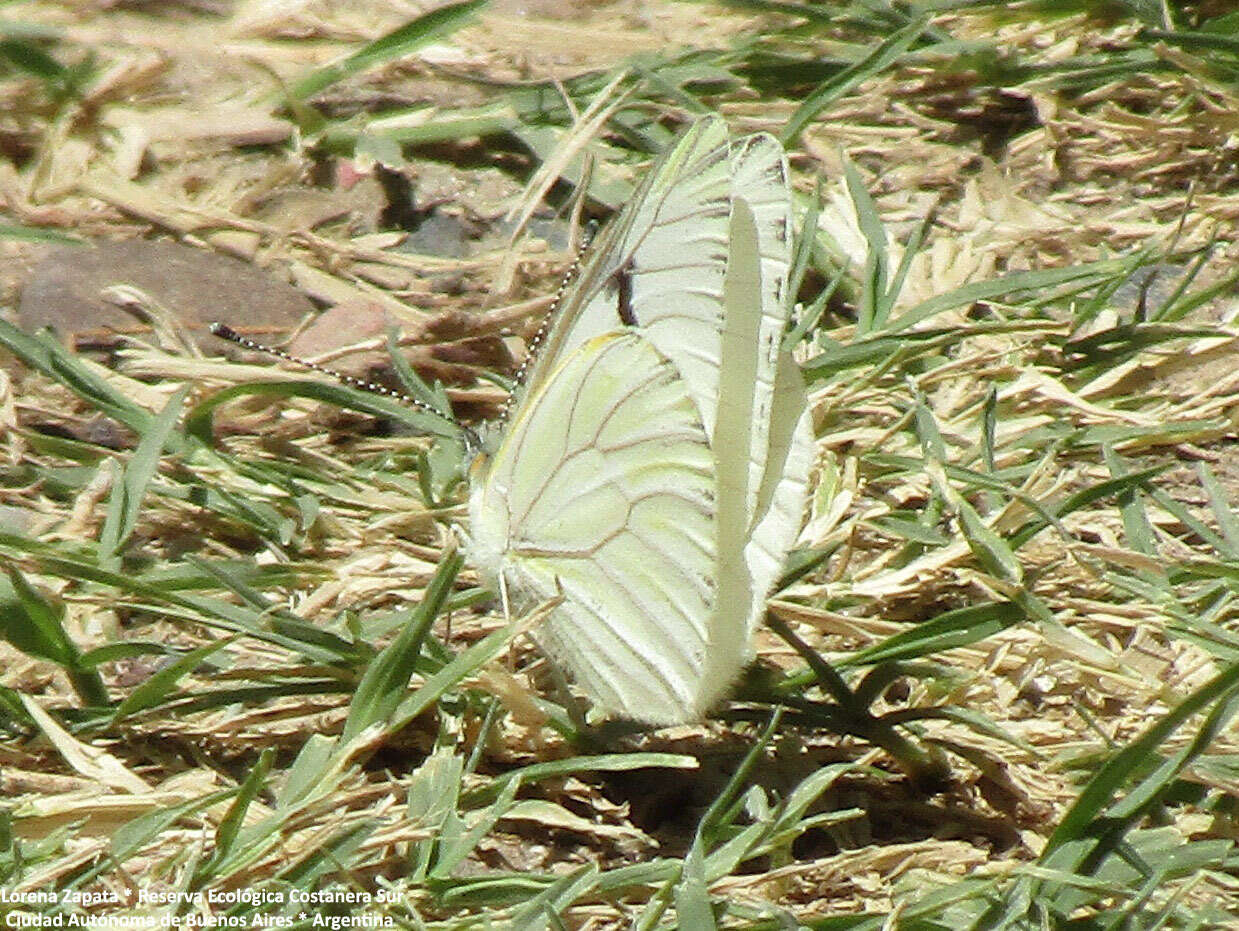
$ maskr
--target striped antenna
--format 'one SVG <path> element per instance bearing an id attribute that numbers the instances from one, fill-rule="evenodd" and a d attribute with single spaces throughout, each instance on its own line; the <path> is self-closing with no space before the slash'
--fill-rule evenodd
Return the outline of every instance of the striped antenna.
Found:
<path id="1" fill-rule="evenodd" d="M 330 368 L 292 355 L 281 349 L 258 342 L 241 335 L 225 324 L 213 321 L 208 328 L 212 335 L 256 352 L 260 352 L 329 377 L 351 387 L 392 398 L 447 422 L 462 432 L 467 447 L 474 452 L 481 448 L 481 439 L 475 431 L 455 421 L 430 405 L 405 393 Z M 591 222 L 586 228 L 582 241 L 570 266 L 562 278 L 553 298 L 551 307 L 529 344 L 527 354 L 514 375 L 514 382 L 518 389 L 522 386 L 529 370 L 556 317 L 568 289 L 580 272 L 585 256 L 597 230 L 597 224 Z M 516 393 L 515 389 L 504 402 L 499 419 L 501 423 L 508 420 Z"/>
<path id="2" fill-rule="evenodd" d="M 529 344 L 524 358 L 514 374 L 514 390 L 510 393 L 501 410 L 500 422 L 507 421 L 518 390 L 523 386 L 529 370 L 537 356 L 556 317 L 562 302 L 568 289 L 580 272 L 584 259 L 597 231 L 597 224 L 591 221 L 586 228 L 580 245 L 571 264 L 564 274 L 554 295 L 551 306 Z"/>
<path id="3" fill-rule="evenodd" d="M 407 404 L 422 412 L 432 415 L 450 424 L 463 433 L 467 447 L 478 449 L 481 441 L 473 430 L 459 423 L 427 403 L 410 395 L 367 380 L 361 379 L 305 359 L 294 356 L 281 349 L 258 342 L 241 335 L 224 323 L 214 322 L 208 326 L 212 335 L 241 346 L 252 351 L 260 352 L 329 377 L 341 383 L 370 393 L 382 395 Z"/>

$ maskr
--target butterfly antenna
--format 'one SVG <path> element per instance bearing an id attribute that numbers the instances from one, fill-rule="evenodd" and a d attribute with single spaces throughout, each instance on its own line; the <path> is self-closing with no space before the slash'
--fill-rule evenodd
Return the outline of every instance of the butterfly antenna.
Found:
<path id="1" fill-rule="evenodd" d="M 537 357 L 569 287 L 577 277 L 583 264 L 585 256 L 593 240 L 597 230 L 597 223 L 592 221 L 586 226 L 584 235 L 571 264 L 562 277 L 559 285 L 553 297 L 551 306 L 530 342 L 525 356 L 514 375 L 514 383 L 518 388 L 524 384 L 529 369 Z M 506 422 L 516 393 L 515 389 L 510 394 L 501 411 L 500 419 Z"/>
<path id="2" fill-rule="evenodd" d="M 457 422 L 429 404 L 406 393 L 366 380 L 355 377 L 308 360 L 297 357 L 281 349 L 258 342 L 241 335 L 225 324 L 214 322 L 208 326 L 212 335 L 251 350 L 272 356 L 295 365 L 327 376 L 344 384 L 370 393 L 382 395 L 407 404 L 422 412 L 432 415 L 450 424 L 463 433 L 466 443 L 472 450 L 480 447 L 480 440 L 473 430 Z"/>

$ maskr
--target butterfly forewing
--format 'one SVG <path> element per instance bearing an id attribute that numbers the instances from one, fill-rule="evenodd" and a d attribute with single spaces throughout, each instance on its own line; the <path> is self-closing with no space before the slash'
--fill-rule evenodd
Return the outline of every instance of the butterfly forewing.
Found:
<path id="1" fill-rule="evenodd" d="M 778 362 L 777 375 L 766 450 L 766 466 L 758 492 L 751 531 L 745 547 L 745 556 L 756 591 L 765 596 L 778 579 L 788 552 L 797 538 L 803 519 L 811 472 L 816 456 L 812 418 L 799 368 L 789 354 L 781 353 Z"/>
<path id="2" fill-rule="evenodd" d="M 722 321 L 723 287 L 731 190 L 729 146 L 724 122 L 706 118 L 693 125 L 651 169 L 625 209 L 600 235 L 575 284 L 570 288 L 533 365 L 528 382 L 530 391 L 553 370 L 557 361 L 593 337 L 621 328 L 627 315 L 679 369 L 699 406 L 716 393 L 718 333 Z M 706 429 L 713 430 L 713 407 L 705 403 Z"/>

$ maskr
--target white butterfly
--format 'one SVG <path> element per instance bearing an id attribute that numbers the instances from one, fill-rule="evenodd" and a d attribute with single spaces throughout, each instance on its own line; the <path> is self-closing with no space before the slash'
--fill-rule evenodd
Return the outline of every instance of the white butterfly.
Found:
<path id="1" fill-rule="evenodd" d="M 787 322 L 786 290 L 791 248 L 791 208 L 784 151 L 773 137 L 757 134 L 730 144 L 723 121 L 705 118 L 690 127 L 651 170 L 624 210 L 599 238 L 543 341 L 496 449 L 471 468 L 469 553 L 481 573 L 529 601 L 561 600 L 534 636 L 597 704 L 616 715 L 664 725 L 697 719 L 724 695 L 750 657 L 752 635 L 788 550 L 799 531 L 814 452 L 812 427 L 799 370 L 780 344 Z"/>

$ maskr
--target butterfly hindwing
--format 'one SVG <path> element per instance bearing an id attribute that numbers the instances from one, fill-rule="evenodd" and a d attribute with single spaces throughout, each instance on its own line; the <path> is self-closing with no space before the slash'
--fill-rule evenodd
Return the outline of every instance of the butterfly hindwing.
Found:
<path id="1" fill-rule="evenodd" d="M 536 636 L 594 699 L 613 713 L 663 724 L 701 713 L 700 690 L 710 633 L 708 622 L 714 603 L 715 492 L 712 457 L 701 421 L 673 365 L 636 334 L 619 333 L 600 336 L 574 351 L 526 400 L 490 466 L 488 479 L 471 501 L 473 552 L 480 563 L 490 554 L 494 569 L 523 596 L 540 601 L 562 598 Z"/>

